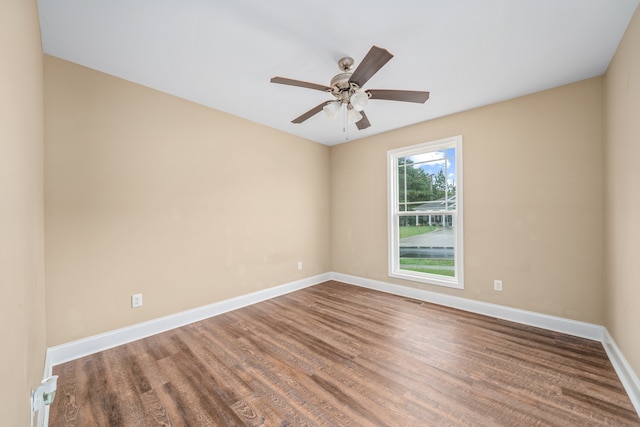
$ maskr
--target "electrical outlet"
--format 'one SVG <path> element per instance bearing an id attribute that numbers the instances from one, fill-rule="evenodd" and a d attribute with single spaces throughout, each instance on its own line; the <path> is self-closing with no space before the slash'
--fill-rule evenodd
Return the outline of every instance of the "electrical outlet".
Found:
<path id="1" fill-rule="evenodd" d="M 503 289 L 503 285 L 502 280 L 494 280 L 494 290 L 497 291 L 502 291 Z"/>
<path id="2" fill-rule="evenodd" d="M 298 264 L 298 270 L 302 270 L 303 266 L 303 265 L 302 261 L 299 261 Z"/>
<path id="3" fill-rule="evenodd" d="M 142 294 L 140 293 L 138 294 L 136 294 L 132 295 L 131 300 L 131 306 L 132 308 L 136 308 L 142 306 Z"/>

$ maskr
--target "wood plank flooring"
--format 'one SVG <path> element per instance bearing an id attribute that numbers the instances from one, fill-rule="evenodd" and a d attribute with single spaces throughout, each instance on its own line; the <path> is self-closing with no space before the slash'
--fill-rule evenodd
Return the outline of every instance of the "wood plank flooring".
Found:
<path id="1" fill-rule="evenodd" d="M 50 413 L 50 426 L 484 426 L 640 426 L 640 421 L 600 343 L 343 284 L 328 282 L 54 367 L 54 373 L 59 375 L 57 396 Z"/>

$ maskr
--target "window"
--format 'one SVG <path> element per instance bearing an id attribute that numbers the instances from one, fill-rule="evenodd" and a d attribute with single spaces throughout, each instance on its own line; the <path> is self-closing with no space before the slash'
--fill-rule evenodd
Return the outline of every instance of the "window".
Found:
<path id="1" fill-rule="evenodd" d="M 462 135 L 440 140 L 388 151 L 389 249 L 389 276 L 432 284 L 457 288 L 463 287 L 462 182 Z"/>

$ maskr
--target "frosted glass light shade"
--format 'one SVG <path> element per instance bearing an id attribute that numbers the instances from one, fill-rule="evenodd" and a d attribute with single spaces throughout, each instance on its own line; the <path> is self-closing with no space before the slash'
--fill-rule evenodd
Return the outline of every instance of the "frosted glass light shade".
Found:
<path id="1" fill-rule="evenodd" d="M 337 101 L 332 101 L 323 107 L 323 110 L 327 116 L 328 117 L 333 120 L 337 117 L 340 111 L 341 105 L 341 103 Z"/>
<path id="2" fill-rule="evenodd" d="M 347 114 L 347 119 L 350 124 L 356 123 L 362 119 L 362 114 L 358 111 L 353 108 L 349 108 Z"/>
<path id="3" fill-rule="evenodd" d="M 363 111 L 368 104 L 369 98 L 366 92 L 362 90 L 358 90 L 351 95 L 350 99 L 350 103 L 356 111 Z"/>

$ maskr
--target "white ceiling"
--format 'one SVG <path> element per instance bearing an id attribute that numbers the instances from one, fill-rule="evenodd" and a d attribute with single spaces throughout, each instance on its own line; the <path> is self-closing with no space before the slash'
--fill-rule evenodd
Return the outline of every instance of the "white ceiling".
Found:
<path id="1" fill-rule="evenodd" d="M 299 125 L 289 121 L 332 96 L 321 91 L 269 83 L 270 77 L 279 76 L 326 85 L 338 71 L 338 58 L 352 56 L 358 64 L 373 44 L 388 49 L 395 57 L 367 82 L 365 89 L 398 89 L 431 91 L 430 99 L 424 104 L 372 100 L 365 111 L 372 125 L 361 132 L 352 124 L 347 134 L 351 140 L 603 74 L 640 0 L 350 0 L 299 1 L 269 0 L 38 0 L 43 48 L 45 53 L 327 145 L 345 142 L 342 120 L 330 121 L 322 112 Z"/>

